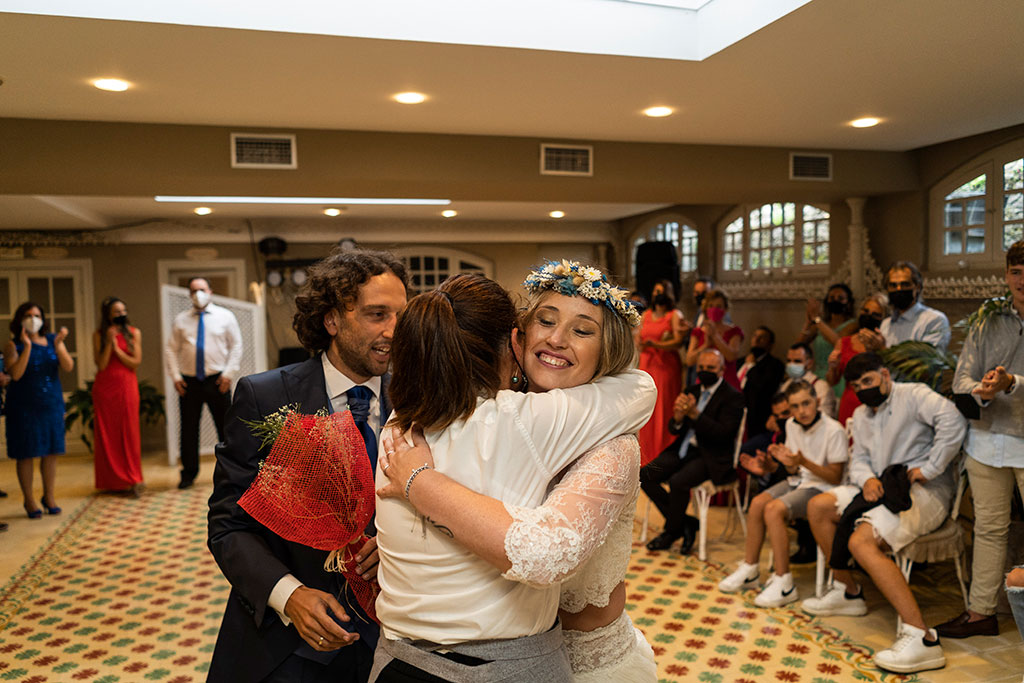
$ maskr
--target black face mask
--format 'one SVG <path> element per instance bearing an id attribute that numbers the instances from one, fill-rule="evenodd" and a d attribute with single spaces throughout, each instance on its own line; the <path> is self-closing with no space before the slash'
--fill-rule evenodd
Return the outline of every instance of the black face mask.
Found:
<path id="1" fill-rule="evenodd" d="M 845 313 L 848 305 L 840 301 L 830 300 L 825 303 L 825 310 L 830 314 L 840 315 Z"/>
<path id="2" fill-rule="evenodd" d="M 705 297 L 705 293 L 702 293 L 694 295 L 694 302 L 699 310 L 702 305 L 702 303 Z"/>
<path id="3" fill-rule="evenodd" d="M 866 314 L 861 314 L 858 319 L 859 327 L 862 329 L 874 330 L 878 329 L 881 323 L 881 320 L 872 315 Z"/>
<path id="4" fill-rule="evenodd" d="M 659 294 L 653 298 L 653 305 L 657 307 L 670 308 L 673 302 L 672 302 L 671 298 L 664 294 Z"/>
<path id="5" fill-rule="evenodd" d="M 887 394 L 882 394 L 880 386 L 863 389 L 856 392 L 856 396 L 863 404 L 873 408 L 880 406 L 887 398 Z"/>
<path id="6" fill-rule="evenodd" d="M 766 355 L 768 350 L 766 348 L 756 347 L 751 347 L 750 353 L 754 356 L 755 360 L 759 360 Z"/>
<path id="7" fill-rule="evenodd" d="M 714 385 L 719 379 L 716 373 L 708 371 L 697 371 L 697 377 L 699 382 L 703 387 L 708 388 Z"/>
<path id="8" fill-rule="evenodd" d="M 898 291 L 889 292 L 888 295 L 890 303 L 898 310 L 902 311 L 906 310 L 914 303 L 915 295 L 914 290 L 896 290 Z"/>
<path id="9" fill-rule="evenodd" d="M 117 316 L 112 319 L 112 324 L 122 327 L 126 325 L 128 321 L 127 315 L 120 315 L 122 316 Z"/>

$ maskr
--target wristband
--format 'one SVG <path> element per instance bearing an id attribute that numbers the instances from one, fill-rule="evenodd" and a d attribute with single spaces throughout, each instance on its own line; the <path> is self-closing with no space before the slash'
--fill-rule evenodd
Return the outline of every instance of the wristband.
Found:
<path id="1" fill-rule="evenodd" d="M 411 487 L 414 480 L 419 474 L 428 469 L 432 469 L 431 465 L 425 464 L 413 470 L 408 479 L 405 487 L 404 494 L 405 499 L 408 500 Z"/>

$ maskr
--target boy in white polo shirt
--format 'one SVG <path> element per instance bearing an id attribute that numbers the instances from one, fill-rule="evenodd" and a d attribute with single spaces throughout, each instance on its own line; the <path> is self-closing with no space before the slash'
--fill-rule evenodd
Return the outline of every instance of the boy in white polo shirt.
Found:
<path id="1" fill-rule="evenodd" d="M 803 379 L 791 383 L 786 392 L 792 417 L 786 423 L 785 444 L 774 444 L 769 447 L 769 454 L 785 467 L 791 476 L 754 497 L 748 513 L 745 559 L 735 571 L 719 583 L 719 591 L 730 593 L 743 589 L 759 587 L 759 557 L 766 530 L 774 553 L 775 571 L 753 603 L 761 607 L 777 607 L 796 601 L 798 593 L 789 570 L 789 550 L 788 523 L 791 519 L 806 518 L 807 504 L 810 499 L 840 483 L 848 456 L 848 440 L 844 429 L 837 421 L 821 412 L 813 387 Z"/>

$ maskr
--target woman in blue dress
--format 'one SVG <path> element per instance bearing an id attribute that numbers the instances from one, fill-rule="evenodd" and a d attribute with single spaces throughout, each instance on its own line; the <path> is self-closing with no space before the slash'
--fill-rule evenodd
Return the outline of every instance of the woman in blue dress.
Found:
<path id="1" fill-rule="evenodd" d="M 3 354 L 11 381 L 7 389 L 6 413 L 7 455 L 17 461 L 17 473 L 24 500 L 24 507 L 29 519 L 39 519 L 42 513 L 33 496 L 33 460 L 39 458 L 43 483 L 42 505 L 49 514 L 60 514 L 54 498 L 56 456 L 65 452 L 64 425 L 65 406 L 59 376 L 59 371 L 71 372 L 75 364 L 63 343 L 69 331 L 63 326 L 56 334 L 50 333 L 42 308 L 30 301 L 19 306 L 10 324 L 12 338 L 5 347 Z"/>

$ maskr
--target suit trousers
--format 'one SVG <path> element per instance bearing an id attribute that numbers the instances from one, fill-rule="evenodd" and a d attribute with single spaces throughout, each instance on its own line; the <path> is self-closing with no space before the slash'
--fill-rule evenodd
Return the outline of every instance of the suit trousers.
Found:
<path id="1" fill-rule="evenodd" d="M 354 667 L 352 657 L 335 657 L 329 664 L 322 664 L 294 654 L 290 655 L 273 671 L 261 683 L 364 683 L 368 680 L 373 660 L 372 650 L 359 640 L 345 649 L 354 648 L 349 652 L 356 655 Z"/>
<path id="2" fill-rule="evenodd" d="M 659 510 L 665 519 L 664 532 L 680 538 L 686 526 L 698 523 L 696 518 L 685 514 L 690 498 L 690 489 L 712 477 L 704 458 L 700 457 L 698 448 L 691 445 L 685 458 L 679 459 L 679 441 L 663 452 L 640 470 L 640 478 L 641 488 Z M 670 490 L 665 490 L 663 485 L 667 481 Z"/>
<path id="3" fill-rule="evenodd" d="M 184 395 L 179 396 L 179 408 L 181 424 L 180 431 L 181 480 L 189 482 L 195 479 L 199 471 L 199 434 L 202 409 L 204 404 L 208 407 L 215 424 L 219 441 L 224 441 L 224 428 L 225 416 L 231 401 L 229 392 L 221 392 L 216 384 L 221 374 L 217 373 L 200 380 L 195 377 L 187 376 L 183 377 L 186 386 Z"/>

